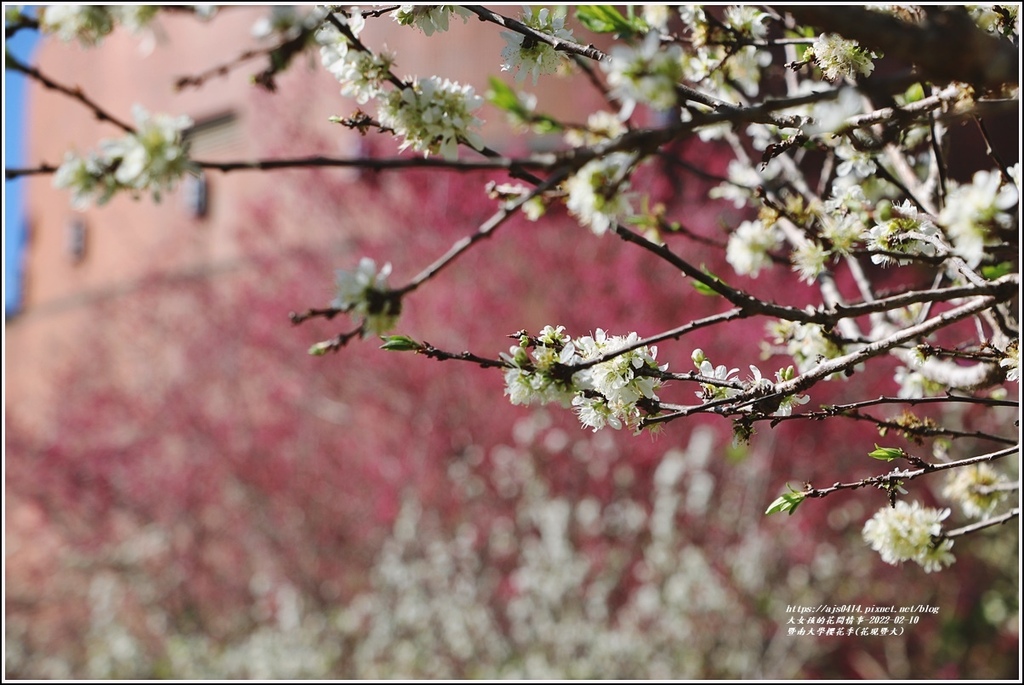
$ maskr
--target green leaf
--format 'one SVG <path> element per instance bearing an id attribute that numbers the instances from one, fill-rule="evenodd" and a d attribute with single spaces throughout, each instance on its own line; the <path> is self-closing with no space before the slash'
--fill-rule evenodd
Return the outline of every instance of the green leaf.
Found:
<path id="1" fill-rule="evenodd" d="M 418 351 L 422 349 L 422 345 L 418 342 L 404 335 L 395 335 L 391 336 L 380 336 L 384 343 L 379 349 L 391 351 Z"/>
<path id="2" fill-rule="evenodd" d="M 912 84 L 903 95 L 904 100 L 904 104 L 909 104 L 921 100 L 925 97 L 925 93 L 921 83 Z"/>
<path id="3" fill-rule="evenodd" d="M 492 76 L 488 80 L 490 88 L 486 93 L 485 96 L 488 101 L 500 109 L 522 115 L 523 107 L 514 90 L 499 78 Z"/>
<path id="4" fill-rule="evenodd" d="M 329 349 L 329 343 L 325 341 L 319 342 L 313 345 L 309 348 L 308 353 L 313 356 L 322 356 L 326 354 Z"/>
<path id="5" fill-rule="evenodd" d="M 796 509 L 805 499 L 805 495 L 798 491 L 794 490 L 787 483 L 788 492 L 783 494 L 771 503 L 765 512 L 765 515 L 770 515 L 775 513 L 786 512 L 790 515 L 794 513 Z"/>
<path id="6" fill-rule="evenodd" d="M 597 33 L 609 33 L 616 32 L 622 36 L 626 36 L 643 31 L 646 27 L 645 23 L 638 17 L 628 20 L 617 10 L 613 7 L 608 5 L 582 5 L 577 8 L 576 17 L 586 28 Z"/>
<path id="7" fill-rule="evenodd" d="M 694 280 L 692 284 L 695 290 L 699 293 L 706 296 L 717 296 L 721 295 L 707 284 L 696 280 Z M 701 267 L 701 271 L 715 281 L 721 283 L 721 279 L 714 274 L 702 264 Z"/>
<path id="8" fill-rule="evenodd" d="M 869 456 L 875 459 L 890 462 L 897 459 L 907 456 L 902 448 L 896 448 L 880 447 L 875 443 L 875 450 L 869 453 Z"/>
<path id="9" fill-rule="evenodd" d="M 989 280 L 995 280 L 1003 276 L 1013 272 L 1013 262 L 1006 261 L 996 265 L 990 265 L 981 267 L 981 272 L 984 277 Z"/>

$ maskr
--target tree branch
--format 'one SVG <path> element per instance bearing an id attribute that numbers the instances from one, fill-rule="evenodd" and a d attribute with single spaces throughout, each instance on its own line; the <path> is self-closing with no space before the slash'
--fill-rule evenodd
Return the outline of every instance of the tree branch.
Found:
<path id="1" fill-rule="evenodd" d="M 109 113 L 85 95 L 79 87 L 72 88 L 58 83 L 47 77 L 37 69 L 21 62 L 7 51 L 5 57 L 5 67 L 21 73 L 37 81 L 48 89 L 56 91 L 77 101 L 92 111 L 98 120 L 108 122 L 113 124 L 127 133 L 135 133 L 135 128 Z"/>
<path id="2" fill-rule="evenodd" d="M 790 13 L 800 23 L 813 25 L 856 41 L 867 47 L 917 66 L 927 79 L 961 81 L 993 89 L 1019 82 L 1018 50 L 1008 41 L 1001 40 L 981 30 L 962 7 L 948 8 L 928 14 L 921 25 L 906 22 L 884 13 L 857 6 L 825 5 L 782 5 L 776 9 Z"/>

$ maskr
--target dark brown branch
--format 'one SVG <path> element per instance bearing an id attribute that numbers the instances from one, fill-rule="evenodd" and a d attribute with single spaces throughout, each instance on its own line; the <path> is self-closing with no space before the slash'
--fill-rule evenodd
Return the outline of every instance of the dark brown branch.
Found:
<path id="1" fill-rule="evenodd" d="M 108 122 L 131 134 L 135 133 L 135 128 L 109 113 L 85 95 L 79 87 L 72 88 L 58 83 L 47 77 L 37 69 L 21 62 L 7 51 L 5 55 L 5 66 L 23 74 L 37 81 L 48 89 L 56 91 L 79 102 L 92 111 L 98 120 Z"/>
<path id="2" fill-rule="evenodd" d="M 996 407 L 1018 407 L 1020 403 L 1012 401 L 947 394 L 941 397 L 911 398 L 886 397 L 882 396 L 875 399 L 842 405 L 834 405 L 823 407 L 823 411 L 837 413 L 847 410 L 887 404 L 907 404 L 912 405 L 935 403 L 947 404 L 952 403 L 970 403 Z"/>
<path id="3" fill-rule="evenodd" d="M 950 539 L 978 531 L 986 528 L 1004 524 L 1016 518 L 1020 515 L 1020 510 L 1018 506 L 1001 515 L 981 521 L 956 529 L 948 531 L 936 536 L 939 540 Z"/>
<path id="4" fill-rule="evenodd" d="M 521 34 L 538 42 L 550 45 L 554 50 L 573 55 L 579 55 L 597 61 L 602 61 L 608 56 L 593 46 L 584 46 L 575 42 L 561 39 L 528 26 L 519 21 L 496 13 L 480 5 L 464 5 L 463 7 L 477 15 L 481 21 L 493 23 Z"/>
<path id="5" fill-rule="evenodd" d="M 898 482 L 912 480 L 929 473 L 933 473 L 980 463 L 993 461 L 1019 452 L 1019 445 L 1006 449 L 975 457 L 939 464 L 929 464 L 913 470 L 903 470 L 895 469 L 887 474 L 869 477 L 856 482 L 842 483 L 838 482 L 829 487 L 823 488 L 814 488 L 809 486 L 801 493 L 807 498 L 821 498 L 839 490 L 856 489 L 872 486 L 889 486 Z"/>
<path id="6" fill-rule="evenodd" d="M 568 174 L 568 170 L 563 168 L 537 186 L 533 191 L 505 204 L 478 228 L 476 232 L 459 240 L 441 257 L 425 269 L 406 285 L 394 291 L 399 297 L 413 291 L 432 278 L 439 272 L 463 253 L 481 240 L 491 236 L 495 230 L 511 217 L 521 206 L 534 197 L 558 185 Z"/>
<path id="7" fill-rule="evenodd" d="M 878 427 L 920 437 L 946 436 L 954 439 L 959 438 L 972 438 L 1010 445 L 1016 444 L 1017 440 L 1016 436 L 1009 437 L 978 431 L 971 432 L 926 425 L 908 425 L 896 420 L 884 419 L 850 409 L 840 412 L 821 411 L 817 412 L 807 412 L 785 416 L 751 416 L 750 421 L 770 421 L 773 427 L 778 423 L 796 420 L 822 420 L 839 417 L 872 423 Z"/>

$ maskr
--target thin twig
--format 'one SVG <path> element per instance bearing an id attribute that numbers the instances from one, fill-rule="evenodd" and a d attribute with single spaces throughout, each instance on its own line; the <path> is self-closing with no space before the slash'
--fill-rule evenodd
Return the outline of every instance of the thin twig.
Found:
<path id="1" fill-rule="evenodd" d="M 608 56 L 593 46 L 585 46 L 575 42 L 561 39 L 528 26 L 519 21 L 496 13 L 480 5 L 463 5 L 464 8 L 477 15 L 481 21 L 493 23 L 521 34 L 538 42 L 550 45 L 554 50 L 573 55 L 579 55 L 597 61 L 602 61 Z"/>
<path id="2" fill-rule="evenodd" d="M 980 463 L 993 461 L 1019 452 L 1019 445 L 987 454 L 946 463 L 936 464 L 928 464 L 920 468 L 909 470 L 903 470 L 895 469 L 887 474 L 865 478 L 859 481 L 846 483 L 838 482 L 829 487 L 823 488 L 814 488 L 809 486 L 801 493 L 808 498 L 821 498 L 839 490 L 856 489 L 872 486 L 887 486 L 897 482 L 912 480 L 929 473 L 933 473 Z"/>
<path id="3" fill-rule="evenodd" d="M 85 95 L 79 86 L 72 88 L 58 83 L 47 77 L 37 69 L 23 63 L 7 51 L 5 55 L 5 66 L 36 80 L 48 89 L 56 91 L 77 101 L 92 111 L 98 120 L 111 123 L 129 134 L 135 133 L 135 128 L 109 113 Z"/>
<path id="4" fill-rule="evenodd" d="M 956 529 L 944 532 L 936 536 L 939 540 L 950 539 L 978 531 L 990 527 L 1004 524 L 1016 518 L 1020 515 L 1020 510 L 1018 506 L 1001 515 Z"/>

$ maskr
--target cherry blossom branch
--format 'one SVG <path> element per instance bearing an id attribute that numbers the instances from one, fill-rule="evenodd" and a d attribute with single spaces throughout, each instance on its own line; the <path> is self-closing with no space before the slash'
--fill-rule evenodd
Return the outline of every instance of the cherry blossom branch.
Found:
<path id="1" fill-rule="evenodd" d="M 572 55 L 577 55 L 597 61 L 601 61 L 607 58 L 607 55 L 592 45 L 586 46 L 556 37 L 528 26 L 517 20 L 499 14 L 479 5 L 463 5 L 462 7 L 475 14 L 481 21 L 493 23 L 521 34 L 532 40 L 549 45 L 555 50 Z"/>
<path id="2" fill-rule="evenodd" d="M 693 414 L 713 410 L 717 413 L 741 413 L 744 408 L 751 405 L 769 407 L 780 402 L 786 397 L 805 390 L 831 375 L 843 371 L 906 342 L 926 335 L 991 307 L 997 301 L 992 297 L 981 297 L 916 325 L 902 329 L 887 338 L 871 343 L 852 353 L 822 362 L 807 372 L 791 380 L 776 383 L 767 391 L 756 387 L 736 396 L 717 400 L 671 413 L 645 419 L 643 425 L 667 422 Z"/>
<path id="3" fill-rule="evenodd" d="M 84 94 L 80 87 L 69 87 L 58 83 L 41 73 L 38 69 L 25 64 L 20 61 L 8 51 L 5 55 L 5 67 L 23 74 L 37 81 L 48 89 L 58 92 L 80 103 L 92 111 L 96 119 L 110 123 L 130 134 L 135 133 L 135 128 L 109 113 Z M 11 175 L 6 178 L 13 178 Z"/>
<path id="4" fill-rule="evenodd" d="M 991 527 L 998 525 L 1002 525 L 1020 516 L 1020 507 L 1015 507 L 1001 515 L 986 519 L 966 526 L 941 533 L 936 537 L 940 540 L 952 539 L 958 537 Z"/>

